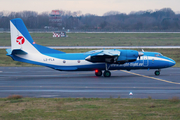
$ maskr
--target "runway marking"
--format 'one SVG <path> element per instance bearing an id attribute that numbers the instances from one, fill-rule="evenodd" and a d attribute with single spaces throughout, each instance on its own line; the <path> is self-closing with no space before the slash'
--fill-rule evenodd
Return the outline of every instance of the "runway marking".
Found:
<path id="1" fill-rule="evenodd" d="M 106 89 L 104 88 L 109 89 L 115 88 L 118 89 L 126 89 L 124 88 L 129 89 L 169 89 L 167 90 L 173 89 L 180 90 L 180 88 L 178 87 L 101 87 L 97 86 L 97 87 L 86 86 L 80 87 L 82 86 L 0 86 L 0 88 L 6 88 L 4 87 L 11 88 L 75 88 L 75 89 L 79 88 L 94 89 L 98 88 L 99 89 Z"/>
<path id="2" fill-rule="evenodd" d="M 180 85 L 180 83 L 169 81 L 158 78 L 148 76 L 135 73 L 123 70 L 121 70 L 119 71 L 125 72 L 131 74 L 132 74 L 143 77 L 152 79 L 164 82 L 173 84 L 177 84 Z"/>

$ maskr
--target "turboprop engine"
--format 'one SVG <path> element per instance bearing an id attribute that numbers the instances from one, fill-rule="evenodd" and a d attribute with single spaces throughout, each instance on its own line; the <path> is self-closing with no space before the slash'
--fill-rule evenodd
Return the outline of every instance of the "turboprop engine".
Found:
<path id="1" fill-rule="evenodd" d="M 123 64 L 127 62 L 132 62 L 136 61 L 139 56 L 139 60 L 140 58 L 140 57 L 144 55 L 142 52 L 139 52 L 135 50 L 122 50 L 119 52 L 121 52 L 120 56 L 117 58 L 116 63 L 121 64 Z"/>

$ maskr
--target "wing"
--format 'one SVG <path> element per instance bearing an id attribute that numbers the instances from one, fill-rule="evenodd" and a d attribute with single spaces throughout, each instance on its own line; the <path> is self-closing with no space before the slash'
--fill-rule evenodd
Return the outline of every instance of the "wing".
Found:
<path id="1" fill-rule="evenodd" d="M 89 56 L 84 59 L 86 60 L 94 63 L 98 62 L 111 63 L 114 63 L 117 59 L 119 55 L 120 57 L 120 51 L 113 49 L 115 50 L 98 50 L 90 51 L 86 54 L 91 54 Z"/>
<path id="2" fill-rule="evenodd" d="M 135 50 L 119 50 L 113 49 L 115 50 L 96 50 L 87 52 L 88 55 L 89 53 L 89 56 L 85 58 L 85 60 L 95 63 L 100 62 L 114 64 L 123 64 L 127 62 L 132 62 L 136 61 L 139 56 L 139 60 L 141 55 L 142 57 L 144 54 L 143 52 L 139 52 Z"/>

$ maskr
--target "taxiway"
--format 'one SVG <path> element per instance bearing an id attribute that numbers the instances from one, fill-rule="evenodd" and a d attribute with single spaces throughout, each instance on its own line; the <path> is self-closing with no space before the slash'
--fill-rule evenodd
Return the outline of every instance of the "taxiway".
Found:
<path id="1" fill-rule="evenodd" d="M 116 98 L 114 97 L 129 98 L 146 98 L 150 97 L 153 99 L 167 99 L 171 98 L 175 96 L 180 97 L 180 68 L 172 68 L 162 69 L 160 76 L 155 76 L 154 73 L 155 70 L 143 70 L 123 71 L 119 70 L 115 71 L 112 71 L 112 75 L 110 78 L 98 77 L 94 76 L 94 71 L 80 72 L 66 72 L 56 71 L 52 69 L 44 67 L 0 67 L 0 97 L 6 97 L 13 94 L 17 94 L 21 95 L 25 97 L 86 97 L 91 98 L 89 97 L 107 98 L 111 97 Z M 133 96 L 128 95 L 132 91 Z"/>

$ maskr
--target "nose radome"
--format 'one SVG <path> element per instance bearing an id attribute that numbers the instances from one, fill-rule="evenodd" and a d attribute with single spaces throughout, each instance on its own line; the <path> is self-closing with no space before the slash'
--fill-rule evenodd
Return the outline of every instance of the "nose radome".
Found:
<path id="1" fill-rule="evenodd" d="M 175 65 L 177 63 L 173 60 L 172 59 L 169 63 L 169 65 L 170 67 Z"/>

